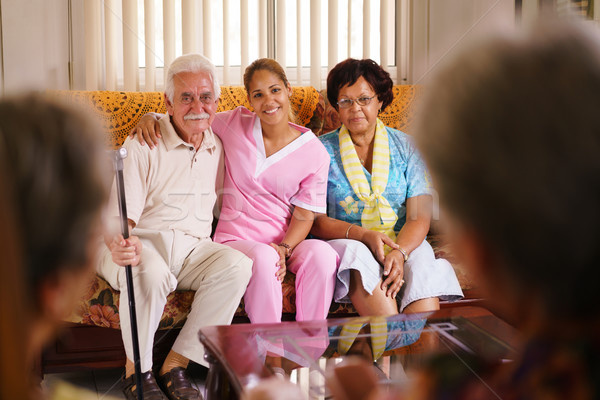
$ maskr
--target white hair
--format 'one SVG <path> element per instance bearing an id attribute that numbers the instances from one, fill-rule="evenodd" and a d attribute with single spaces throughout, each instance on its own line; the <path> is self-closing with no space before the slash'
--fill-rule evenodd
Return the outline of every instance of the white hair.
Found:
<path id="1" fill-rule="evenodd" d="M 197 73 L 200 72 L 208 72 L 210 75 L 212 80 L 215 99 L 220 98 L 220 86 L 216 74 L 216 69 L 212 62 L 204 56 L 199 54 L 187 54 L 179 57 L 174 60 L 169 67 L 167 77 L 165 88 L 165 93 L 170 102 L 173 102 L 174 92 L 174 76 L 180 73 L 187 72 Z"/>

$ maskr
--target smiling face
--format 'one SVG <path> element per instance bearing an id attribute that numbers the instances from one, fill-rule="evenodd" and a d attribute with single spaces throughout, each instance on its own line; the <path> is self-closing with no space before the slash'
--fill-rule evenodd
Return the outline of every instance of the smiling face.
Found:
<path id="1" fill-rule="evenodd" d="M 257 115 L 260 119 L 262 124 L 273 125 L 279 124 L 285 122 L 287 125 L 289 112 L 289 97 L 291 93 L 291 86 L 287 85 L 275 74 L 267 70 L 257 70 L 253 74 L 248 86 L 248 98 Z"/>
<path id="2" fill-rule="evenodd" d="M 339 116 L 342 123 L 344 124 L 351 134 L 362 135 L 374 132 L 376 124 L 378 112 L 382 106 L 382 102 L 378 100 L 375 92 L 369 83 L 362 76 L 351 86 L 346 85 L 339 90 L 338 101 L 345 99 L 350 99 L 355 100 L 362 97 L 374 97 L 367 106 L 360 106 L 355 102 L 348 108 L 338 108 Z"/>
<path id="3" fill-rule="evenodd" d="M 211 77 L 208 72 L 203 71 L 201 72 L 183 72 L 174 76 L 174 94 L 172 103 L 165 95 L 166 108 L 169 114 L 172 118 L 172 122 L 176 131 L 184 140 L 188 141 L 194 135 L 200 134 L 209 128 L 215 116 L 218 102 L 213 91 L 213 85 Z"/>

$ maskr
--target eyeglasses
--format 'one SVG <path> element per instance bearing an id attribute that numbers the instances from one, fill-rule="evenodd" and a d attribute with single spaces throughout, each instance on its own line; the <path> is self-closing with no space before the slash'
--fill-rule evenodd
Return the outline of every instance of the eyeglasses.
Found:
<path id="1" fill-rule="evenodd" d="M 214 103 L 214 98 L 212 94 L 213 93 L 206 93 L 198 96 L 198 101 L 208 105 L 209 104 Z M 194 101 L 194 96 L 190 94 L 182 94 L 180 98 L 180 103 L 185 104 L 190 104 Z"/>
<path id="2" fill-rule="evenodd" d="M 365 106 L 369 105 L 371 101 L 375 96 L 369 97 L 363 96 L 365 97 L 360 97 L 356 99 L 352 99 L 346 98 L 339 100 L 337 104 L 338 104 L 339 108 L 345 109 L 346 108 L 350 108 L 353 104 L 355 102 L 360 106 Z"/>

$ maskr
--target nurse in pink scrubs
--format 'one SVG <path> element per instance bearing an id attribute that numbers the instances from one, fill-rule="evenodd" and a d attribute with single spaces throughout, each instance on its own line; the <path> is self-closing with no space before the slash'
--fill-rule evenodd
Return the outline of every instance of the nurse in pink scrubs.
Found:
<path id="1" fill-rule="evenodd" d="M 222 205 L 214 241 L 231 246 L 253 259 L 253 273 L 244 298 L 247 313 L 252 323 L 280 322 L 282 313 L 282 282 L 287 269 L 296 275 L 296 320 L 313 320 L 326 318 L 333 294 L 338 257 L 336 252 L 324 241 L 306 238 L 312 226 L 315 213 L 326 213 L 327 182 L 330 159 L 326 149 L 310 129 L 289 122 L 291 87 L 281 66 L 275 60 L 263 58 L 253 62 L 245 71 L 244 83 L 253 112 L 243 107 L 217 114 L 211 127 L 223 143 L 226 167 Z M 152 117 L 144 116 L 137 129 L 153 132 L 156 127 Z M 140 134 L 140 140 L 146 136 L 149 145 L 153 144 L 149 136 Z"/>

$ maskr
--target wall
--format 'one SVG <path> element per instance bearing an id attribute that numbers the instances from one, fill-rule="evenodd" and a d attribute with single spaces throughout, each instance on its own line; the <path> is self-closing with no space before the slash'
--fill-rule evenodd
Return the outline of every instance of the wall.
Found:
<path id="1" fill-rule="evenodd" d="M 414 84 L 425 83 L 435 70 L 459 51 L 474 41 L 499 31 L 512 31 L 515 27 L 515 0 L 413 0 L 411 4 L 412 30 L 411 47 L 408 76 L 408 82 Z"/>
<path id="2" fill-rule="evenodd" d="M 4 91 L 8 94 L 19 93 L 29 90 L 54 89 L 69 89 L 69 47 L 68 24 L 68 0 L 1 0 L 0 4 L 2 16 L 2 55 Z"/>

